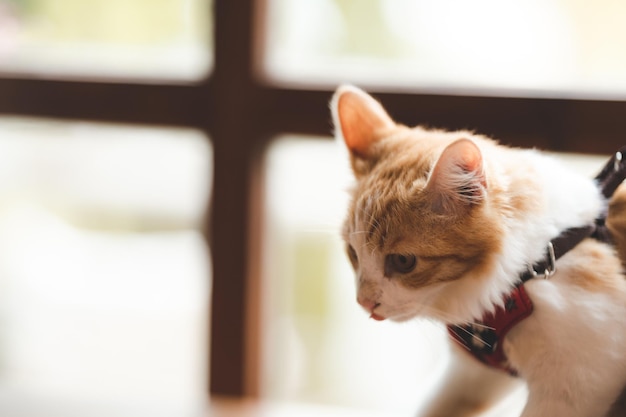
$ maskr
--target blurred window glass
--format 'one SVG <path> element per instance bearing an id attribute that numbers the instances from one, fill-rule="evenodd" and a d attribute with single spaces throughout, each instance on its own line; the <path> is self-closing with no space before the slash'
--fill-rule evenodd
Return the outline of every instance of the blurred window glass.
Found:
<path id="1" fill-rule="evenodd" d="M 612 0 L 589 2 L 558 0 L 507 1 L 483 0 L 468 2 L 457 0 L 300 0 L 268 0 L 267 45 L 263 65 L 264 74 L 273 82 L 288 84 L 332 85 L 347 80 L 356 83 L 384 87 L 455 93 L 472 92 L 567 96 L 574 94 L 613 95 L 626 93 L 626 30 L 626 3 Z"/>
<path id="2" fill-rule="evenodd" d="M 194 80 L 205 76 L 211 65 L 211 23 L 210 18 L 211 0 L 0 0 L 0 71 L 4 73 L 31 74 L 75 77 Z"/>
<path id="3" fill-rule="evenodd" d="M 199 415 L 205 405 L 206 390 L 208 306 L 210 292 L 208 248 L 200 230 L 209 200 L 212 157 L 208 139 L 196 130 L 164 129 L 3 117 L 0 126 L 0 415 L 64 416 Z"/>

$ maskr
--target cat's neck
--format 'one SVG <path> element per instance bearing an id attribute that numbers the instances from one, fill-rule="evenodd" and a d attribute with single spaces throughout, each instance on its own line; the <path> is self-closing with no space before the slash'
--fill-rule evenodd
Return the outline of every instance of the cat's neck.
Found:
<path id="1" fill-rule="evenodd" d="M 527 270 L 529 266 L 545 258 L 548 242 L 569 228 L 591 224 L 605 208 L 605 204 L 594 181 L 568 169 L 557 160 L 534 151 L 507 150 L 491 160 L 495 162 L 490 167 L 494 180 L 491 184 L 493 194 L 491 204 L 495 204 L 502 215 L 503 222 L 502 226 L 503 234 L 501 250 L 494 257 L 488 280 L 466 280 L 467 285 L 461 285 L 461 290 L 469 294 L 466 300 L 474 300 L 476 304 L 461 305 L 458 315 L 479 318 L 487 311 L 492 312 L 496 305 L 501 305 L 503 298 L 519 282 L 521 274 Z M 519 164 L 525 165 L 526 169 L 520 171 Z"/>
<path id="2" fill-rule="evenodd" d="M 544 257 L 548 242 L 567 229 L 592 224 L 605 208 L 605 203 L 593 179 L 586 177 L 566 168 L 561 162 L 556 159 L 534 151 L 517 151 L 517 161 L 526 165 L 527 171 L 516 175 L 520 170 L 513 171 L 508 178 L 508 204 L 512 204 L 512 199 L 526 199 L 525 209 L 516 211 L 516 217 L 505 217 L 506 224 L 503 255 L 509 259 L 515 259 L 523 264 L 516 268 L 534 263 Z M 532 190 L 521 197 L 522 190 Z"/>

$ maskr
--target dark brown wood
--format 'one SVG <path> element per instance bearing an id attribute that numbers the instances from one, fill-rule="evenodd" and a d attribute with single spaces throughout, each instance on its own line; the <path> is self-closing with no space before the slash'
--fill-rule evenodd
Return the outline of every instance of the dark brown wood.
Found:
<path id="1" fill-rule="evenodd" d="M 467 129 L 490 136 L 504 143 L 516 146 L 533 147 L 557 151 L 596 153 L 611 153 L 626 141 L 623 137 L 626 127 L 626 101 L 566 99 L 442 95 L 424 94 L 379 93 L 373 92 L 374 96 L 379 99 L 395 120 L 408 125 L 422 125 L 450 130 Z M 294 90 L 265 86 L 261 91 L 261 102 L 260 111 L 264 112 L 260 129 L 272 133 L 292 132 L 325 136 L 330 135 L 332 128 L 328 105 L 333 91 Z"/>
<path id="2" fill-rule="evenodd" d="M 117 82 L 112 80 L 100 82 L 17 78 L 0 78 L 0 114 L 19 114 L 40 117 L 49 117 L 67 119 L 79 119 L 99 121 L 193 127 L 202 128 L 208 125 L 207 120 L 213 113 L 206 98 L 210 88 L 207 81 L 196 84 L 165 85 Z"/>
<path id="3" fill-rule="evenodd" d="M 215 69 L 212 79 L 215 117 L 210 127 L 214 143 L 215 166 L 214 173 L 211 246 L 213 257 L 213 296 L 211 306 L 211 322 L 210 393 L 225 395 L 246 395 L 247 373 L 247 349 L 253 348 L 246 332 L 247 324 L 248 271 L 250 267 L 248 260 L 250 189 L 253 162 L 258 156 L 256 143 L 263 134 L 257 126 L 261 123 L 259 109 L 262 104 L 257 98 L 257 89 L 252 78 L 252 52 L 253 0 L 235 1 L 216 1 L 214 10 L 215 22 L 215 39 L 219 40 L 215 46 Z"/>

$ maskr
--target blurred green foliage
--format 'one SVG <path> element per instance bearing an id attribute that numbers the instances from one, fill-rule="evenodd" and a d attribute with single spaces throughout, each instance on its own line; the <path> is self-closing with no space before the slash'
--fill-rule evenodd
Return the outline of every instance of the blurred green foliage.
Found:
<path id="1" fill-rule="evenodd" d="M 137 44 L 148 44 L 184 41 L 190 39 L 206 39 L 210 32 L 210 1 L 204 0 L 0 0 L 14 4 L 25 24 L 27 36 L 32 39 L 40 39 L 58 41 Z"/>
<path id="2" fill-rule="evenodd" d="M 14 5 L 16 9 L 21 11 L 28 10 L 36 3 L 37 3 L 37 0 L 2 0 L 0 3 L 2 2 Z"/>

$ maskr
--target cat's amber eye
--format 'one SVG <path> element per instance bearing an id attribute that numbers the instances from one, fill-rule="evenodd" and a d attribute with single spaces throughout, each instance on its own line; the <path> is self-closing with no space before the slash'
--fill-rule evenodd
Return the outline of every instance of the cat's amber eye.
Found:
<path id="1" fill-rule="evenodd" d="M 388 277 L 394 273 L 398 273 L 405 274 L 410 272 L 414 270 L 417 264 L 417 259 L 415 255 L 399 254 L 391 254 L 386 256 L 385 263 L 385 273 Z"/>
<path id="2" fill-rule="evenodd" d="M 353 267 L 356 268 L 358 264 L 358 257 L 356 252 L 352 245 L 348 245 L 347 250 L 348 256 Z"/>

